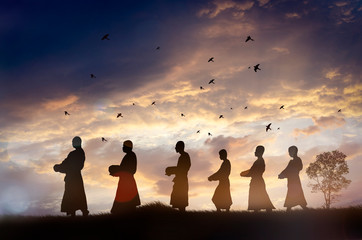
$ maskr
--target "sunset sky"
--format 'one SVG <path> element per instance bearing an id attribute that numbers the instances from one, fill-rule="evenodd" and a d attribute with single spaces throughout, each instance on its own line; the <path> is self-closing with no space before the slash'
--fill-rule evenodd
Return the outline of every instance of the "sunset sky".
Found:
<path id="1" fill-rule="evenodd" d="M 210 182 L 206 179 L 220 167 L 219 150 L 226 149 L 232 167 L 230 178 L 233 203 L 230 210 L 246 210 L 250 178 L 240 178 L 240 172 L 249 168 L 255 160 L 254 152 L 257 145 L 265 146 L 266 169 L 264 177 L 270 198 L 277 209 L 283 209 L 288 182 L 277 177 L 289 162 L 288 146 L 296 145 L 304 165 L 300 175 L 308 207 L 322 207 L 323 193 L 312 193 L 305 170 L 318 154 L 328 151 L 339 150 L 346 154 L 350 172 L 346 177 L 352 181 L 349 187 L 341 192 L 340 201 L 332 206 L 339 207 L 362 205 L 362 34 L 362 0 L 289 1 L 285 0 L 206 1 L 202 0 L 158 1 L 25 1 L 0 1 L 0 214 L 47 215 L 60 214 L 60 205 L 64 189 L 64 174 L 53 172 L 53 165 L 61 162 L 73 148 L 71 144 L 73 136 L 81 136 L 86 157 L 85 167 L 82 171 L 90 214 L 109 212 L 113 202 L 118 180 L 108 174 L 108 166 L 120 163 L 123 157 L 122 142 L 128 139 L 132 140 L 138 160 L 136 179 L 142 204 L 159 201 L 169 204 L 173 178 L 165 175 L 164 168 L 176 165 L 179 155 L 173 150 L 177 141 L 184 141 L 192 163 L 189 173 L 189 210 L 215 210 L 211 199 L 218 182 Z M 260 71 L 254 72 L 252 67 L 260 63 Z M 273 130 L 266 132 L 264 127 L 270 123 Z M 255 41 L 244 42 L 249 34 Z M 100 40 L 105 34 L 109 34 L 109 40 Z M 215 79 L 215 84 L 207 84 L 211 79 Z M 122 113 L 123 118 L 117 118 L 117 113 Z M 207 62 L 213 56 L 215 62 Z M 103 136 L 109 142 L 101 142 Z"/>

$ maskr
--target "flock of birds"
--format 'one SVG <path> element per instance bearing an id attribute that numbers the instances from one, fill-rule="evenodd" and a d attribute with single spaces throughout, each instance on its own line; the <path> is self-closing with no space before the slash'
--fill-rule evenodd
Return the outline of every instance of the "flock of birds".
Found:
<path id="1" fill-rule="evenodd" d="M 257 64 L 253 66 L 254 72 L 256 72 L 261 69 L 259 68 L 260 64 Z M 272 130 L 271 127 L 272 123 L 269 123 L 269 124 L 265 126 L 266 132 Z M 110 34 L 106 34 L 100 39 L 103 40 L 110 40 L 109 35 Z M 245 42 L 254 41 L 254 40 L 250 35 L 246 38 Z M 214 57 L 210 57 L 207 63 L 214 62 L 215 58 Z M 125 117 L 121 114 L 123 113 L 117 113 L 116 118 L 121 118 Z M 208 83 L 209 84 L 215 84 L 215 79 L 211 79 Z M 92 72 L 89 77 L 93 79 L 96 78 L 96 77 Z M 106 142 L 109 141 L 105 138 L 103 137 L 101 138 L 102 142 Z M 68 111 L 64 111 L 65 116 L 66 116 L 70 115 Z M 281 110 L 286 108 L 283 107 L 286 105 L 281 105 L 279 109 Z M 156 105 L 156 101 L 151 102 L 151 106 Z M 223 115 L 219 115 L 219 119 L 221 119 L 225 117 Z M 200 90 L 204 90 L 206 89 L 202 86 L 200 86 Z M 181 113 L 181 117 L 186 117 L 184 113 Z M 158 46 L 157 45 L 156 50 L 160 50 L 160 46 Z M 213 135 L 209 132 L 208 131 L 208 136 L 212 136 Z M 248 106 L 246 106 L 245 105 L 244 110 L 248 109 Z M 199 134 L 201 130 L 197 130 L 196 133 Z M 338 112 L 342 112 L 342 109 L 339 109 Z M 133 103 L 131 104 L 134 106 L 137 104 Z M 251 66 L 249 66 L 248 69 L 251 69 Z M 280 130 L 280 127 L 278 127 L 277 130 Z M 233 108 L 231 107 L 230 109 L 232 110 Z"/>

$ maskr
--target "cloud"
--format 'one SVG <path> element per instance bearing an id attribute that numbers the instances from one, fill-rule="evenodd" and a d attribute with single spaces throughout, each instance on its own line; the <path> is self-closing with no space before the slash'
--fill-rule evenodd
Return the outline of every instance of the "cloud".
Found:
<path id="1" fill-rule="evenodd" d="M 287 19 L 300 19 L 301 17 L 301 15 L 295 12 L 291 13 L 286 13 L 285 16 Z"/>
<path id="2" fill-rule="evenodd" d="M 319 127 L 314 125 L 313 126 L 309 126 L 306 128 L 302 129 L 296 128 L 293 133 L 293 135 L 297 137 L 298 136 L 301 134 L 307 135 L 307 136 L 315 134 L 320 132 L 321 131 Z"/>
<path id="3" fill-rule="evenodd" d="M 332 116 L 323 116 L 319 118 L 313 117 L 312 118 L 314 123 L 315 124 L 307 127 L 308 128 L 300 129 L 298 128 L 294 129 L 293 134 L 296 137 L 302 134 L 307 136 L 315 134 L 321 132 L 323 128 L 326 129 L 342 127 L 346 122 L 344 118 Z"/>
<path id="4" fill-rule="evenodd" d="M 273 46 L 272 51 L 274 51 L 278 53 L 285 54 L 289 54 L 290 53 L 289 49 L 285 48 L 278 47 L 274 47 Z"/>
<path id="5" fill-rule="evenodd" d="M 229 0 L 216 0 L 212 2 L 213 6 L 208 8 L 204 8 L 199 11 L 197 15 L 201 17 L 205 15 L 210 18 L 214 18 L 218 16 L 221 12 L 231 9 L 233 10 L 233 16 L 238 18 L 243 15 L 243 11 L 249 10 L 253 7 L 254 3 L 253 1 L 247 1 L 243 3 L 240 3 Z"/>
<path id="6" fill-rule="evenodd" d="M 66 97 L 61 99 L 52 100 L 48 100 L 44 103 L 43 104 L 45 109 L 50 110 L 54 110 L 61 109 L 67 107 L 67 106 L 75 103 L 75 102 L 80 98 L 74 95 L 70 95 Z"/>

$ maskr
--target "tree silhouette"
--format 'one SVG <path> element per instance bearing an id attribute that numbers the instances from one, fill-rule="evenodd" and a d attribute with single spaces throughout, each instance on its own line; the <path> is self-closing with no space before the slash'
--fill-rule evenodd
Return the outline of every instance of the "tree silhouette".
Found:
<path id="1" fill-rule="evenodd" d="M 346 155 L 337 150 L 330 152 L 325 152 L 316 156 L 316 161 L 311 163 L 306 170 L 308 177 L 316 183 L 309 184 L 312 188 L 312 192 L 316 192 L 321 191 L 324 195 L 325 204 L 324 205 L 325 208 L 329 209 L 331 204 L 337 201 L 339 196 L 338 192 L 343 188 L 347 188 L 351 181 L 347 179 L 342 175 L 349 173 L 349 169 L 346 160 L 345 162 Z"/>

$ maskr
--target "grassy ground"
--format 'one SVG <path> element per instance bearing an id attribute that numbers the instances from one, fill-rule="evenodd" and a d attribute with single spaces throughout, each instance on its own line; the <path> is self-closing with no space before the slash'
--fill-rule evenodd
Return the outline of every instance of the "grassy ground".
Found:
<path id="1" fill-rule="evenodd" d="M 77 217 L 73 218 L 56 216 L 34 217 L 9 216 L 0 218 L 0 239 L 108 239 L 292 239 L 362 239 L 362 208 L 334 209 L 328 210 L 316 209 L 293 211 L 289 213 L 282 211 L 277 211 L 270 213 L 235 212 L 224 213 L 208 212 L 192 212 L 180 213 L 159 203 L 144 205 L 135 212 L 117 216 L 107 214 L 93 215 L 86 217 Z"/>

